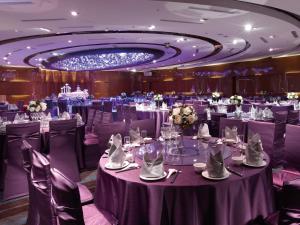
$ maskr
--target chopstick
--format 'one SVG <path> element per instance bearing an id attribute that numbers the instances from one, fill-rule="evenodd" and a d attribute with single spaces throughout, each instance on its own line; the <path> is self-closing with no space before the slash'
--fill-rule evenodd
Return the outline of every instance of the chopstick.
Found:
<path id="1" fill-rule="evenodd" d="M 242 177 L 244 176 L 240 173 L 236 171 L 231 169 L 230 167 L 226 167 L 227 170 L 232 173 L 241 177 Z"/>

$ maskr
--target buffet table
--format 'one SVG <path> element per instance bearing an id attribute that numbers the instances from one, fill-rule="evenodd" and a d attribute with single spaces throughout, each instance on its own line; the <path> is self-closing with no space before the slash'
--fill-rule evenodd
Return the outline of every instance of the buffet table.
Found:
<path id="1" fill-rule="evenodd" d="M 140 169 L 131 170 L 120 173 L 110 170 L 104 169 L 108 158 L 102 157 L 99 162 L 95 198 L 95 203 L 97 207 L 107 210 L 116 216 L 120 225 L 166 225 L 164 224 L 176 225 L 244 225 L 252 219 L 260 215 L 264 217 L 274 210 L 272 195 L 272 172 L 269 163 L 269 157 L 265 154 L 266 166 L 259 168 L 254 168 L 243 166 L 232 166 L 231 157 L 227 157 L 225 161 L 226 165 L 229 165 L 237 171 L 242 171 L 243 175 L 242 177 L 232 174 L 226 179 L 217 181 L 215 180 L 209 180 L 194 172 L 193 165 L 179 165 L 171 164 L 165 165 L 165 172 L 170 168 L 174 168 L 182 171 L 174 183 L 169 182 L 172 179 L 165 179 L 153 182 L 149 182 L 142 181 L 139 177 Z M 141 164 L 141 159 L 136 158 L 136 163 Z M 233 148 L 232 155 L 239 153 Z"/>

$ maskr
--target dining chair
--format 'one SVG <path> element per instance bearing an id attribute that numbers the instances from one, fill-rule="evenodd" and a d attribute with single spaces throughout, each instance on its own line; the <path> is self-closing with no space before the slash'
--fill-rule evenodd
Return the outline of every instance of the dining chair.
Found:
<path id="1" fill-rule="evenodd" d="M 23 167 L 26 173 L 27 177 L 27 181 L 29 193 L 28 200 L 28 207 L 27 214 L 26 225 L 38 225 L 38 209 L 36 206 L 36 200 L 34 196 L 34 188 L 31 181 L 31 171 L 32 165 L 31 161 L 32 147 L 26 140 L 23 140 L 21 148 L 22 149 L 23 163 Z"/>
<path id="2" fill-rule="evenodd" d="M 116 104 L 117 116 L 117 121 L 123 121 L 124 119 L 123 105 L 122 104 L 118 104 L 117 106 Z"/>
<path id="3" fill-rule="evenodd" d="M 253 121 L 249 121 L 248 124 L 248 128 L 247 133 L 248 139 L 252 137 L 255 134 L 259 134 L 261 138 L 263 149 L 270 157 L 271 161 L 271 165 L 275 164 L 274 163 L 274 148 L 275 128 L 275 124 L 270 122 Z"/>
<path id="4" fill-rule="evenodd" d="M 223 130 L 227 127 L 231 128 L 236 127 L 237 129 L 238 135 L 242 135 L 244 136 L 244 140 L 246 140 L 247 123 L 242 121 L 243 120 L 237 119 L 233 119 L 223 118 L 224 117 L 220 118 L 219 133 L 219 137 L 222 137 L 222 130 Z"/>
<path id="5" fill-rule="evenodd" d="M 17 113 L 16 111 L 11 112 L 13 111 L 3 111 L 1 112 L 0 110 L 0 116 L 2 117 L 6 117 L 7 121 L 9 121 L 13 122 L 15 117 Z"/>
<path id="6" fill-rule="evenodd" d="M 297 125 L 299 124 L 299 110 L 292 110 L 288 112 L 287 121 L 288 124 Z"/>
<path id="7" fill-rule="evenodd" d="M 99 124 L 100 124 L 102 120 L 103 112 L 99 110 L 96 110 L 95 113 L 94 117 L 92 122 L 91 131 L 86 133 L 85 135 L 85 139 L 92 139 L 90 138 L 96 139 L 98 138 L 97 134 L 95 132 L 95 127 Z"/>
<path id="8" fill-rule="evenodd" d="M 88 111 L 86 125 L 86 132 L 91 132 L 92 130 L 92 126 L 96 110 L 92 108 L 88 108 Z"/>
<path id="9" fill-rule="evenodd" d="M 227 118 L 227 115 L 224 113 L 211 113 L 211 120 L 210 120 L 208 125 L 209 125 L 210 134 L 214 137 L 219 137 L 219 132 L 220 120 L 223 116 L 223 118 Z"/>
<path id="10" fill-rule="evenodd" d="M 49 130 L 49 154 L 50 164 L 54 167 L 62 171 L 71 179 L 75 182 L 80 181 L 79 170 L 77 160 L 75 145 L 76 127 L 77 121 L 74 119 L 70 120 L 64 120 L 50 121 L 49 124 L 50 129 Z"/>
<path id="11" fill-rule="evenodd" d="M 52 186 L 51 193 L 51 204 L 59 225 L 117 225 L 118 221 L 114 217 L 112 214 L 103 210 L 99 210 L 94 204 L 90 204 L 83 207 L 80 203 L 80 196 L 77 184 L 75 183 L 57 169 L 53 168 L 50 170 L 51 176 L 51 182 Z"/>
<path id="12" fill-rule="evenodd" d="M 242 111 L 245 112 L 249 112 L 252 106 L 251 104 L 242 104 L 241 107 L 242 107 Z"/>
<path id="13" fill-rule="evenodd" d="M 103 112 L 112 112 L 113 104 L 111 101 L 104 101 L 103 104 Z"/>
<path id="14" fill-rule="evenodd" d="M 112 123 L 113 121 L 113 117 L 112 112 L 103 112 L 102 117 L 101 123 Z"/>
<path id="15" fill-rule="evenodd" d="M 36 150 L 40 151 L 41 138 L 40 137 L 40 123 L 34 122 L 35 123 L 15 124 L 10 124 L 6 126 L 6 141 L 4 149 L 4 182 L 3 199 L 6 200 L 22 196 L 28 194 L 27 175 L 23 168 L 23 161 L 21 148 L 23 140 L 25 140 L 32 145 Z"/>
<path id="16" fill-rule="evenodd" d="M 52 187 L 50 175 L 50 169 L 51 167 L 49 159 L 41 153 L 32 149 L 29 151 L 31 160 L 31 175 L 30 177 L 33 188 L 33 198 L 34 196 L 33 207 L 37 209 L 38 215 L 39 225 L 49 225 L 56 224 L 56 219 L 53 210 L 51 206 L 51 189 Z M 93 196 L 86 186 L 79 183 L 77 183 L 79 193 L 80 205 L 87 205 L 93 202 Z"/>

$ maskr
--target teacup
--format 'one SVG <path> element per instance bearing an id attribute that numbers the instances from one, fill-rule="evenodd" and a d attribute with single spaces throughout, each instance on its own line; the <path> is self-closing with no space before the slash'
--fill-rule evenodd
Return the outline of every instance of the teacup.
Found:
<path id="1" fill-rule="evenodd" d="M 243 163 L 244 157 L 245 156 L 241 155 L 239 156 L 234 156 L 231 158 L 234 164 L 237 165 L 241 165 Z"/>
<path id="2" fill-rule="evenodd" d="M 197 162 L 198 163 L 194 163 L 193 166 L 196 173 L 199 173 L 206 169 L 206 164 L 205 163 Z"/>

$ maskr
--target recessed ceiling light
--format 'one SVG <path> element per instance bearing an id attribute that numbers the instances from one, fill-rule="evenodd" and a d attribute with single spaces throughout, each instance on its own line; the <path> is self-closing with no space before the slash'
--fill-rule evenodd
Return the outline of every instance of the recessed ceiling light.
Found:
<path id="1" fill-rule="evenodd" d="M 191 47 L 195 48 L 198 46 L 195 45 Z"/>
<path id="2" fill-rule="evenodd" d="M 30 50 L 31 48 L 31 46 L 27 46 L 26 49 Z"/>
<path id="3" fill-rule="evenodd" d="M 47 32 L 51 32 L 51 30 L 46 28 L 41 28 L 43 27 L 39 28 L 41 31 Z"/>
<path id="4" fill-rule="evenodd" d="M 200 21 L 200 22 L 204 22 L 208 19 L 201 18 Z"/>
<path id="5" fill-rule="evenodd" d="M 7 57 L 3 57 L 3 60 L 7 60 L 8 58 Z"/>
<path id="6" fill-rule="evenodd" d="M 177 39 L 176 42 L 179 42 L 177 43 L 182 42 L 184 41 L 184 38 L 180 37 L 182 38 Z"/>
<path id="7" fill-rule="evenodd" d="M 273 48 L 269 48 L 270 53 L 271 52 L 275 50 Z"/>
<path id="8" fill-rule="evenodd" d="M 133 72 L 136 72 L 137 70 L 134 68 L 129 71 Z"/>
<path id="9" fill-rule="evenodd" d="M 248 32 L 252 30 L 253 28 L 252 24 L 247 24 L 245 25 L 244 26 L 244 30 Z"/>
<path id="10" fill-rule="evenodd" d="M 157 27 L 154 25 L 150 25 L 148 28 L 148 30 L 153 30 Z"/>
<path id="11" fill-rule="evenodd" d="M 158 61 L 154 60 L 151 62 L 155 63 Z"/>
<path id="12" fill-rule="evenodd" d="M 12 55 L 12 53 L 10 52 L 8 53 L 6 54 L 8 55 Z"/>
<path id="13" fill-rule="evenodd" d="M 239 42 L 238 41 L 237 39 L 234 39 L 232 43 L 235 45 Z"/>
<path id="14" fill-rule="evenodd" d="M 68 43 L 72 43 L 72 40 L 68 40 Z"/>
<path id="15" fill-rule="evenodd" d="M 194 53 L 193 56 L 194 57 L 197 55 Z"/>
<path id="16" fill-rule="evenodd" d="M 41 58 L 39 58 L 38 61 L 40 61 L 40 62 L 44 60 Z"/>
<path id="17" fill-rule="evenodd" d="M 7 64 L 11 64 L 12 63 L 8 61 Z"/>
<path id="18" fill-rule="evenodd" d="M 60 55 L 56 52 L 50 53 L 54 56 L 56 56 Z"/>
<path id="19" fill-rule="evenodd" d="M 269 37 L 270 39 L 274 39 L 276 37 L 274 35 L 270 35 Z"/>
<path id="20" fill-rule="evenodd" d="M 80 14 L 76 11 L 71 11 L 71 13 L 70 11 L 71 15 L 75 17 L 79 15 Z"/>

